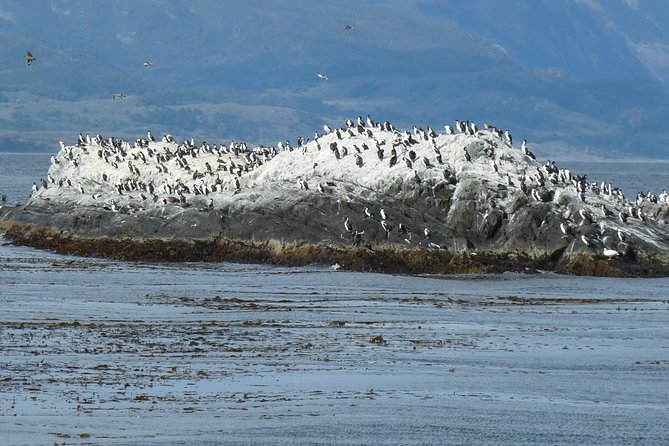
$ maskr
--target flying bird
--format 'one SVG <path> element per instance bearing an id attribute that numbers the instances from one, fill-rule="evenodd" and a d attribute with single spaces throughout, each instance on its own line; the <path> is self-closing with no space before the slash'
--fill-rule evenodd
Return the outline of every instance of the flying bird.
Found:
<path id="1" fill-rule="evenodd" d="M 33 63 L 36 59 L 30 51 L 27 51 L 26 55 L 25 56 L 28 67 L 29 66 Z"/>
<path id="2" fill-rule="evenodd" d="M 153 66 L 153 63 L 149 60 L 147 60 L 143 62 L 143 66 L 146 68 Z"/>
<path id="3" fill-rule="evenodd" d="M 120 93 L 115 93 L 112 95 L 112 99 L 114 100 L 118 99 L 122 99 L 126 97 L 126 94 L 119 92 Z"/>
<path id="4" fill-rule="evenodd" d="M 317 72 L 317 75 L 320 79 L 324 80 L 328 80 L 328 78 L 326 74 L 321 72 Z"/>
<path id="5" fill-rule="evenodd" d="M 355 30 L 355 29 L 352 25 L 348 25 L 348 24 L 345 26 L 345 30 Z"/>

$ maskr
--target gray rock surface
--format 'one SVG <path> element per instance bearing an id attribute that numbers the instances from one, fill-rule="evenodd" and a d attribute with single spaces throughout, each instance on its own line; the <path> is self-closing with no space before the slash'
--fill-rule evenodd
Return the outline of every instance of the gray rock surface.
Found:
<path id="1" fill-rule="evenodd" d="M 46 181 L 22 207 L 4 211 L 3 219 L 54 226 L 68 233 L 91 236 L 174 237 L 220 237 L 256 240 L 276 239 L 365 245 L 390 243 L 469 252 L 516 253 L 532 256 L 549 256 L 583 252 L 597 256 L 632 256 L 639 252 L 664 255 L 669 251 L 669 198 L 665 194 L 628 200 L 613 184 L 589 184 L 586 179 L 552 164 L 541 165 L 534 160 L 529 149 L 515 147 L 493 130 L 448 134 L 427 130 L 397 131 L 389 124 L 365 124 L 342 127 L 292 148 L 285 142 L 276 147 L 249 148 L 239 142 L 219 145 L 187 141 L 178 145 L 168 136 L 159 141 L 138 140 L 132 143 L 99 137 L 81 137 L 77 145 L 65 146 L 53 157 Z"/>

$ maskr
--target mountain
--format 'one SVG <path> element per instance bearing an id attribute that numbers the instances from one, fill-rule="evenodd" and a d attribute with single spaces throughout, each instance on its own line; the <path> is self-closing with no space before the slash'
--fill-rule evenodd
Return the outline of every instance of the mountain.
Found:
<path id="1" fill-rule="evenodd" d="M 669 115 L 669 33 L 663 27 L 667 13 L 662 0 L 475 1 L 471 2 L 418 0 L 312 2 L 301 0 L 269 5 L 259 0 L 240 2 L 158 0 L 142 1 L 27 0 L 0 5 L 0 43 L 0 149 L 53 151 L 59 138 L 71 142 L 79 132 L 136 138 L 151 130 L 156 134 L 171 133 L 178 139 L 192 137 L 213 141 L 241 140 L 267 144 L 312 134 L 326 123 L 341 125 L 345 119 L 369 113 L 378 120 L 390 120 L 401 128 L 414 125 L 438 128 L 459 118 L 492 123 L 530 141 L 540 158 L 622 157 L 667 157 L 662 130 Z M 28 68 L 23 56 L 30 49 L 37 61 Z M 327 73 L 328 81 L 317 78 L 316 72 Z M 114 100 L 111 95 L 122 92 L 127 96 Z"/>

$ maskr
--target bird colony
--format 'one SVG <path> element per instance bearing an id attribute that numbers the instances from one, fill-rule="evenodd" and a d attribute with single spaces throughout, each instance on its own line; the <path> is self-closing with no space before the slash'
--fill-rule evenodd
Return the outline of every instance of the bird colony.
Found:
<path id="1" fill-rule="evenodd" d="M 511 133 L 487 124 L 481 129 L 474 123 L 458 121 L 437 131 L 431 127 L 400 130 L 388 122 L 374 122 L 370 116 L 346 121 L 342 127 L 324 126 L 322 133 L 269 147 L 252 147 L 242 142 L 215 143 L 190 139 L 178 143 L 170 134 L 157 139 L 151 134 L 133 141 L 80 134 L 76 145 L 64 145 L 53 159 L 46 178 L 36 182 L 26 207 L 49 207 L 67 212 L 95 209 L 125 220 L 125 216 L 151 216 L 174 221 L 188 214 L 190 222 L 213 215 L 219 227 L 208 232 L 225 236 L 299 239 L 365 245 L 385 243 L 474 252 L 479 250 L 541 254 L 556 252 L 585 252 L 604 257 L 632 256 L 637 249 L 651 251 L 668 250 L 669 195 L 640 194 L 631 201 L 611 183 L 596 184 L 551 162 L 538 163 L 526 141 L 515 147 Z"/>

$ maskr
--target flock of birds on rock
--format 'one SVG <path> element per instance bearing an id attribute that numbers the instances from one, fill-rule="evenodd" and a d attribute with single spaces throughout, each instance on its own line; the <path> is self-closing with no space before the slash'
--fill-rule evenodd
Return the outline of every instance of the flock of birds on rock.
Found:
<path id="1" fill-rule="evenodd" d="M 237 192 L 241 189 L 239 178 L 245 173 L 265 163 L 278 152 L 271 147 L 257 147 L 250 150 L 246 144 L 232 142 L 228 145 L 203 142 L 198 146 L 192 138 L 177 145 L 171 135 L 164 135 L 159 143 L 149 131 L 147 137 L 138 139 L 132 144 L 125 140 L 80 134 L 76 145 L 68 147 L 61 141 L 61 151 L 51 159 L 55 175 L 62 172 L 59 168 L 64 162 L 77 169 L 83 161 L 99 173 L 99 177 L 73 183 L 67 176 L 56 177 L 49 172 L 47 180 L 41 179 L 41 187 L 75 188 L 82 194 L 86 194 L 89 188 L 95 191 L 91 196 L 94 201 L 103 200 L 104 206 L 116 212 L 134 213 L 145 209 L 146 205 L 129 205 L 121 209 L 117 202 L 120 197 L 139 198 L 138 203 L 178 204 L 182 207 L 191 207 L 186 196 L 204 196 L 231 189 Z M 111 190 L 115 196 L 110 202 L 108 196 L 103 197 L 101 191 Z M 209 201 L 205 210 L 213 210 L 213 201 Z M 91 157 L 95 157 L 98 164 L 91 166 Z M 38 185 L 34 183 L 32 192 L 38 192 Z M 151 180 L 143 181 L 148 176 Z M 102 169 L 98 163 L 103 163 Z M 187 177 L 190 181 L 182 180 Z"/>
<path id="2" fill-rule="evenodd" d="M 635 202 L 628 202 L 621 190 L 606 182 L 599 184 L 586 182 L 587 175 L 580 176 L 572 174 L 569 170 L 558 168 L 555 162 L 549 160 L 545 165 L 537 167 L 534 175 L 521 175 L 518 187 L 529 197 L 538 202 L 545 202 L 552 198 L 552 194 L 547 194 L 547 184 L 572 186 L 581 202 L 586 203 L 586 193 L 601 197 L 618 208 L 622 206 L 624 209 L 614 213 L 604 203 L 600 204 L 602 217 L 607 218 L 616 216 L 623 225 L 631 218 L 644 222 L 648 221 L 642 209 L 644 203 L 655 203 L 669 205 L 669 194 L 665 191 L 657 197 L 650 192 L 637 194 Z M 407 148 L 422 141 L 430 141 L 434 150 L 437 164 L 444 164 L 435 140 L 438 135 L 429 127 L 425 130 L 414 127 L 412 132 L 397 132 L 391 123 L 377 124 L 379 129 L 396 132 L 405 151 L 402 157 L 410 170 L 416 161 L 414 152 Z M 592 247 L 596 241 L 583 234 L 578 234 L 579 228 L 585 225 L 595 223 L 596 216 L 581 208 L 577 213 L 569 216 L 559 225 L 564 237 L 577 237 L 586 247 Z M 458 133 L 471 136 L 482 136 L 475 122 L 455 120 L 455 127 Z M 485 123 L 484 127 L 487 132 L 511 147 L 513 143 L 512 135 L 509 130 L 503 130 Z M 620 254 L 618 250 L 610 248 L 612 236 L 601 228 L 597 239 L 604 245 L 603 254 L 610 259 Z M 359 245 L 363 232 L 354 228 L 347 216 L 344 222 L 344 229 L 351 234 L 354 245 Z M 346 121 L 348 136 L 354 136 L 353 128 L 357 128 L 358 133 L 368 132 L 361 117 L 358 117 L 357 124 L 350 120 Z M 393 226 L 387 217 L 384 209 L 380 209 L 381 225 L 388 236 Z M 529 149 L 524 139 L 520 151 L 529 160 L 535 161 L 536 157 Z M 493 149 L 484 151 L 492 160 L 493 171 L 500 173 Z M 624 231 L 616 230 L 615 237 L 626 248 L 627 237 Z M 388 167 L 393 167 L 397 162 L 398 155 L 393 145 Z M 468 148 L 463 147 L 463 158 L 468 163 L 474 162 Z M 329 145 L 336 158 L 341 159 L 336 141 Z M 429 242 L 432 232 L 430 228 L 424 227 L 422 232 L 425 239 Z M 457 132 L 449 125 L 445 125 L 445 135 L 453 135 Z M 397 226 L 400 233 L 407 234 L 407 227 L 401 223 Z M 506 180 L 507 186 L 516 186 L 507 172 Z M 378 157 L 382 160 L 384 156 L 383 150 L 377 143 Z M 364 211 L 366 219 L 374 216 L 367 206 Z M 431 166 L 431 161 L 425 156 L 422 160 L 427 168 Z M 447 180 L 453 175 L 448 169 L 444 169 L 444 176 Z M 497 208 L 494 198 L 489 198 L 490 208 Z M 356 152 L 356 164 L 362 166 L 362 159 Z M 375 126 L 368 115 L 367 120 L 367 128 Z M 336 129 L 337 139 L 342 139 L 342 131 Z M 430 242 L 427 246 L 436 247 L 440 246 Z M 327 134 L 333 131 L 325 126 Z M 419 184 L 420 179 L 414 171 Z M 498 145 L 491 141 L 494 148 Z M 409 243 L 411 239 L 404 239 Z"/>
<path id="3" fill-rule="evenodd" d="M 61 151 L 53 157 L 48 177 L 33 185 L 33 194 L 41 198 L 41 191 L 51 189 L 43 198 L 48 199 L 59 197 L 52 189 L 78 192 L 77 204 L 101 207 L 117 213 L 136 213 L 152 208 L 162 208 L 172 205 L 187 208 L 194 206 L 204 212 L 213 211 L 225 191 L 228 199 L 253 185 L 246 177 L 282 153 L 294 152 L 294 161 L 308 171 L 317 169 L 318 162 L 308 165 L 318 153 L 332 152 L 332 162 L 340 166 L 349 156 L 357 169 L 396 169 L 396 165 L 405 165 L 408 173 L 415 184 L 431 181 L 433 191 L 457 184 L 463 169 L 479 164 L 498 177 L 498 188 L 519 188 L 528 199 L 538 202 L 552 202 L 557 186 L 571 190 L 583 204 L 596 196 L 599 212 L 585 206 L 565 217 L 559 226 L 564 236 L 581 241 L 585 246 L 602 245 L 608 258 L 618 255 L 619 249 L 612 242 L 612 236 L 620 243 L 627 243 L 628 238 L 624 230 L 618 229 L 611 233 L 611 225 L 599 227 L 599 234 L 581 229 L 595 224 L 598 220 L 617 219 L 622 226 L 630 219 L 646 222 L 647 218 L 642 209 L 645 202 L 669 204 L 669 195 L 665 192 L 657 196 L 650 193 L 639 194 L 634 202 L 628 202 L 621 190 L 608 183 L 595 184 L 587 181 L 586 176 L 578 176 L 550 161 L 540 166 L 524 140 L 519 151 L 503 152 L 514 148 L 511 132 L 486 124 L 481 131 L 473 121 L 455 121 L 455 128 L 445 125 L 441 135 L 429 126 L 425 129 L 413 127 L 413 131 L 399 131 L 391 122 L 375 122 L 368 114 L 366 119 L 347 120 L 344 127 L 334 129 L 325 125 L 323 134 L 315 133 L 312 141 L 299 136 L 295 147 L 288 141 L 278 143 L 276 147 L 250 147 L 244 143 L 232 141 L 228 144 L 197 143 L 191 138 L 178 144 L 170 134 L 157 139 L 150 133 L 132 143 L 125 140 L 80 134 L 75 146 L 67 146 L 61 141 Z M 378 213 L 378 221 L 387 240 L 393 230 L 411 244 L 410 222 L 391 221 L 385 209 L 374 211 L 366 207 L 363 217 L 371 222 Z M 307 174 L 295 177 L 296 187 L 303 193 L 328 193 L 337 186 L 331 178 L 319 181 L 315 189 L 309 186 Z M 354 228 L 350 217 L 343 218 L 343 229 L 354 245 L 359 245 L 365 232 L 363 227 Z M 504 163 L 518 163 L 509 153 L 519 153 L 525 161 L 522 173 L 500 168 Z M 428 246 L 442 247 L 433 242 L 433 229 L 426 226 L 420 229 L 422 241 Z M 489 210 L 503 207 L 500 198 L 491 193 L 485 200 Z M 460 156 L 445 141 L 464 135 Z M 309 151 L 315 152 L 308 162 L 303 160 Z"/>

